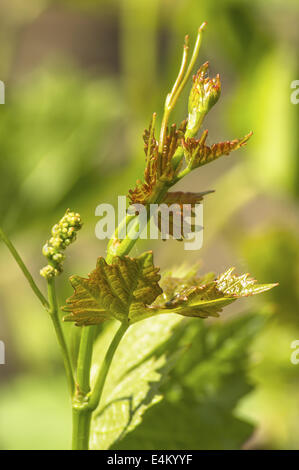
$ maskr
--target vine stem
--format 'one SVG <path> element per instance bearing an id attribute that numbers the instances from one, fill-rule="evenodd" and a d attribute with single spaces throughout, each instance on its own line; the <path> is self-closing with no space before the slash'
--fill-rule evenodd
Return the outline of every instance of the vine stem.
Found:
<path id="1" fill-rule="evenodd" d="M 30 286 L 35 294 L 42 304 L 45 309 L 49 311 L 49 304 L 48 302 L 36 284 L 32 276 L 25 265 L 21 257 L 17 251 L 12 243 L 0 227 L 0 238 L 5 244 L 9 250 L 25 276 Z"/>
<path id="2" fill-rule="evenodd" d="M 69 352 L 59 317 L 58 312 L 58 306 L 56 294 L 55 280 L 52 278 L 47 281 L 48 287 L 49 308 L 49 312 L 56 334 L 57 338 L 62 354 L 66 375 L 70 393 L 72 397 L 73 396 L 75 388 L 73 369 L 71 360 Z"/>
<path id="3" fill-rule="evenodd" d="M 116 333 L 108 349 L 105 357 L 96 379 L 94 387 L 91 393 L 89 392 L 90 388 L 90 371 L 92 359 L 95 326 L 83 327 L 81 338 L 77 367 L 76 388 L 76 393 L 73 402 L 73 423 L 72 446 L 72 450 L 88 450 L 89 446 L 90 426 L 92 413 L 97 407 L 100 402 L 105 383 L 114 354 L 129 325 L 125 323 L 122 323 Z M 124 256 L 129 253 L 132 247 L 138 240 L 133 238 L 129 232 L 126 237 L 119 246 L 116 254 L 112 245 L 109 246 L 106 258 L 106 263 L 111 263 L 115 256 Z M 164 184 L 161 189 L 161 193 L 165 191 Z M 127 222 L 131 221 L 133 217 L 128 217 Z M 134 223 L 131 232 L 135 230 Z M 135 218 L 135 223 L 139 223 Z"/>
<path id="4" fill-rule="evenodd" d="M 79 352 L 76 382 L 76 394 L 73 401 L 73 450 L 88 449 L 90 429 L 90 425 L 92 412 L 98 405 L 100 401 L 105 382 L 113 356 L 119 343 L 128 327 L 127 325 L 122 324 L 111 343 L 105 357 L 104 361 L 97 377 L 93 391 L 89 393 L 90 387 L 90 370 L 92 358 L 94 335 L 94 327 L 85 327 L 82 332 Z M 207 23 L 203 23 L 198 30 L 196 41 L 189 65 L 187 65 L 187 61 L 189 48 L 187 36 L 185 40 L 182 62 L 177 78 L 171 91 L 167 96 L 165 104 L 159 139 L 159 152 L 162 153 L 169 118 L 180 94 L 185 86 L 195 64 L 201 44 L 202 33 Z M 127 216 L 120 224 L 108 245 L 106 260 L 108 264 L 112 262 L 115 256 L 124 256 L 128 254 L 138 239 L 134 237 L 135 230 L 138 225 L 138 217 Z M 155 203 L 160 203 L 168 189 L 166 184 L 162 183 L 157 189 L 150 202 Z M 176 168 L 183 156 L 182 148 L 178 148 L 173 158 L 173 164 Z M 118 233 L 121 227 L 127 227 L 132 220 L 132 224 L 125 238 L 121 240 L 118 237 Z M 157 116 L 154 113 L 152 126 Z"/>
<path id="5" fill-rule="evenodd" d="M 98 375 L 92 392 L 91 393 L 90 398 L 88 402 L 88 407 L 93 411 L 97 406 L 101 398 L 103 390 L 107 375 L 111 365 L 113 357 L 120 342 L 129 327 L 129 323 L 121 323 L 121 324 L 114 337 L 108 349 L 106 354 L 102 365 Z"/>
<path id="6" fill-rule="evenodd" d="M 48 312 L 52 320 L 59 344 L 62 352 L 63 360 L 70 392 L 72 397 L 74 390 L 74 377 L 72 365 L 68 349 L 58 314 L 58 307 L 56 295 L 55 281 L 52 279 L 48 281 L 48 301 L 37 286 L 33 278 L 13 244 L 0 227 L 0 238 L 6 245 L 28 281 L 33 291 L 44 307 Z"/>
<path id="7" fill-rule="evenodd" d="M 92 391 L 89 395 L 84 403 L 74 401 L 73 406 L 73 431 L 72 446 L 73 450 L 88 450 L 89 446 L 90 425 L 92 413 L 97 407 L 101 398 L 108 373 L 115 353 L 120 342 L 127 330 L 129 326 L 126 322 L 121 324 L 109 346 L 98 374 Z M 90 335 L 92 330 L 88 330 L 86 338 Z"/>
<path id="8" fill-rule="evenodd" d="M 87 395 L 90 391 L 90 372 L 92 356 L 94 338 L 95 334 L 95 330 L 94 326 L 83 326 L 82 329 L 80 345 L 78 357 L 77 367 L 77 371 L 76 384 L 77 389 L 76 393 L 79 395 Z"/>
<path id="9" fill-rule="evenodd" d="M 75 408 L 77 407 L 73 406 L 72 413 L 72 450 L 89 450 L 90 423 L 91 424 L 92 411 L 85 409 Z"/>
<path id="10" fill-rule="evenodd" d="M 185 41 L 181 66 L 176 80 L 174 85 L 170 93 L 168 94 L 165 102 L 164 113 L 162 121 L 160 134 L 159 141 L 159 153 L 162 153 L 169 118 L 171 113 L 175 106 L 179 96 L 180 96 L 191 74 L 198 56 L 199 50 L 201 45 L 202 37 L 202 33 L 205 28 L 207 23 L 205 21 L 199 28 L 195 44 L 192 55 L 188 67 L 187 66 L 187 61 L 189 48 L 188 43 L 188 36 L 185 37 Z"/>

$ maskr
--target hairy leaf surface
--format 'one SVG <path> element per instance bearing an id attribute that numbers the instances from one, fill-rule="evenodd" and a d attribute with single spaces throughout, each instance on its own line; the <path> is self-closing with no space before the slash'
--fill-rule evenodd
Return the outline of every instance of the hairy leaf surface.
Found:
<path id="1" fill-rule="evenodd" d="M 176 278 L 168 277 L 163 280 L 163 293 L 155 302 L 155 306 L 163 311 L 168 309 L 175 313 L 186 316 L 195 317 L 206 318 L 211 316 L 218 317 L 223 308 L 239 298 L 264 292 L 274 287 L 277 284 L 259 284 L 247 274 L 236 276 L 232 274 L 234 268 L 230 268 L 216 279 L 205 283 L 206 278 L 191 277 L 185 278 Z"/>
<path id="2" fill-rule="evenodd" d="M 185 316 L 202 318 L 213 317 L 218 317 L 223 308 L 239 298 L 260 293 L 269 290 L 277 284 L 259 284 L 247 274 L 236 276 L 232 274 L 234 268 L 230 268 L 216 279 L 211 279 L 211 274 L 201 277 L 188 275 L 179 278 L 168 276 L 161 281 L 163 291 L 158 283 L 160 279 L 159 269 L 153 266 L 152 252 L 147 252 L 136 258 L 116 258 L 112 265 L 108 265 L 104 259 L 99 257 L 96 268 L 87 279 L 76 276 L 71 276 L 71 282 L 75 290 L 74 295 L 69 299 L 63 310 L 71 313 L 64 317 L 64 321 L 73 321 L 78 325 L 94 325 L 111 318 L 131 324 L 149 317 L 160 314 L 174 313 Z"/>
<path id="3" fill-rule="evenodd" d="M 113 318 L 131 323 L 151 315 L 151 309 L 147 306 L 151 304 L 162 291 L 158 283 L 160 276 L 158 273 L 159 269 L 154 267 L 152 252 L 147 252 L 136 258 L 125 257 L 123 258 L 115 258 L 114 262 L 109 266 L 103 257 L 98 258 L 96 269 L 89 275 L 88 280 L 79 276 L 72 276 L 70 280 L 75 292 L 73 296 L 67 300 L 67 305 L 63 309 L 72 313 L 64 317 L 64 321 L 75 321 L 77 325 L 92 325 L 100 323 L 106 319 Z"/>

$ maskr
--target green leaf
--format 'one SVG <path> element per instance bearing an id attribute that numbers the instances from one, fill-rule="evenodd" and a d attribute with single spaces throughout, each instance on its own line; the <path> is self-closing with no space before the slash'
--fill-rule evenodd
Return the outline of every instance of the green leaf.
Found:
<path id="1" fill-rule="evenodd" d="M 235 268 L 229 268 L 226 272 L 219 276 L 216 281 L 217 289 L 225 295 L 229 296 L 233 296 L 236 298 L 244 297 L 261 293 L 271 289 L 279 284 L 275 283 L 269 284 L 256 284 L 257 280 L 250 278 L 248 273 L 239 276 L 231 275 Z"/>
<path id="2" fill-rule="evenodd" d="M 160 276 L 158 273 L 159 269 L 154 267 L 152 252 L 147 252 L 136 258 L 131 258 L 127 256 L 123 258 L 116 257 L 111 265 L 107 264 L 104 258 L 98 258 L 96 269 L 89 275 L 88 279 L 77 276 L 72 276 L 70 280 L 75 292 L 73 296 L 67 300 L 67 305 L 62 309 L 71 313 L 63 318 L 66 321 L 75 321 L 77 325 L 92 325 L 100 323 L 105 320 L 114 318 L 122 322 L 126 322 L 133 323 L 147 317 L 152 316 L 152 311 L 148 305 L 151 304 L 162 291 L 158 283 Z"/>
<path id="3" fill-rule="evenodd" d="M 255 315 L 247 315 L 240 318 L 231 320 L 221 324 L 219 322 L 211 324 L 204 322 L 191 321 L 185 331 L 180 343 L 188 344 L 188 353 L 182 355 L 177 363 L 170 373 L 170 378 L 162 389 L 166 396 L 163 401 L 147 411 L 141 425 L 113 447 L 120 450 L 127 449 L 162 449 L 166 450 L 187 449 L 240 449 L 250 437 L 254 429 L 253 425 L 240 418 L 236 412 L 236 408 L 240 400 L 252 390 L 253 386 L 248 380 L 247 373 L 250 364 L 249 351 L 252 341 L 265 323 L 264 317 Z"/>
<path id="4" fill-rule="evenodd" d="M 115 355 L 107 380 L 100 405 L 94 413 L 91 429 L 91 448 L 96 449 L 107 449 L 116 442 L 139 425 L 146 410 L 162 399 L 160 388 L 164 382 L 170 370 L 174 365 L 182 350 L 178 345 L 183 329 L 182 317 L 170 315 L 164 315 L 155 318 L 151 318 L 131 326 L 124 337 Z M 103 359 L 103 350 L 106 350 L 115 331 L 116 325 L 114 323 L 109 325 L 97 341 L 95 345 L 94 356 L 94 363 L 92 369 L 92 376 L 95 377 L 101 365 L 99 358 Z"/>
<path id="5" fill-rule="evenodd" d="M 122 322 L 133 323 L 158 314 L 175 313 L 183 316 L 204 318 L 211 317 L 218 317 L 223 308 L 239 298 L 264 292 L 276 286 L 276 284 L 259 284 L 247 274 L 238 277 L 232 274 L 234 268 L 230 268 L 216 279 L 211 280 L 211 274 L 201 277 L 188 274 L 180 278 L 169 276 L 162 281 L 163 291 L 157 282 L 160 280 L 159 269 L 154 267 L 153 262 L 152 252 L 147 252 L 136 258 L 127 257 L 122 258 L 116 257 L 111 265 L 108 265 L 102 256 L 98 259 L 97 266 L 87 279 L 72 275 L 70 279 L 75 291 L 74 295 L 67 300 L 67 305 L 62 309 L 71 313 L 64 317 L 64 321 L 73 321 L 78 325 L 92 325 L 100 323 L 108 319 L 114 318 Z"/>
<path id="6" fill-rule="evenodd" d="M 230 268 L 216 279 L 205 283 L 206 278 L 197 278 L 196 276 L 192 278 L 166 278 L 163 282 L 164 291 L 166 295 L 164 294 L 157 299 L 155 303 L 156 308 L 160 309 L 160 313 L 166 310 L 170 310 L 174 313 L 186 316 L 205 318 L 212 316 L 217 318 L 224 307 L 233 302 L 239 298 L 264 292 L 276 286 L 278 284 L 256 284 L 256 280 L 250 278 L 247 273 L 238 277 L 232 274 L 234 268 Z"/>
<path id="7" fill-rule="evenodd" d="M 186 402 L 182 401 L 174 404 L 164 401 L 149 411 L 140 427 L 121 442 L 116 444 L 115 449 L 120 450 L 183 450 L 217 450 L 240 449 L 242 445 L 250 436 L 255 428 L 252 425 L 233 416 L 229 411 L 209 405 L 205 406 L 196 404 L 186 396 Z"/>

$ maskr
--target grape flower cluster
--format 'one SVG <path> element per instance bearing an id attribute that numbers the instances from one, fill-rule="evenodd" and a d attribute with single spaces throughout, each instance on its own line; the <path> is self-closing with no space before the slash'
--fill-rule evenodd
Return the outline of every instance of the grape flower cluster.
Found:
<path id="1" fill-rule="evenodd" d="M 58 223 L 53 226 L 51 230 L 52 237 L 47 241 L 42 250 L 43 255 L 48 259 L 49 264 L 42 268 L 40 271 L 41 276 L 47 279 L 49 279 L 59 275 L 62 271 L 62 265 L 66 256 L 62 251 L 64 250 L 72 243 L 76 240 L 77 231 L 81 229 L 82 225 L 80 214 L 71 211 L 68 208 L 65 214 Z"/>

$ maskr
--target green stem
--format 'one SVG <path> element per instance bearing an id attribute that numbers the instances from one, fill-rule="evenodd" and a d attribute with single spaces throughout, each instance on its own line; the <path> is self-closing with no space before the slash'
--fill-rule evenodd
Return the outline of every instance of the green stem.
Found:
<path id="1" fill-rule="evenodd" d="M 179 173 L 176 178 L 176 182 L 180 181 L 180 180 L 186 176 L 191 172 L 191 168 L 189 167 L 187 167 Z"/>
<path id="2" fill-rule="evenodd" d="M 72 441 L 72 450 L 88 450 L 89 446 L 90 426 L 92 411 L 90 410 L 77 408 L 73 407 L 72 416 L 72 424 L 73 428 Z"/>
<path id="3" fill-rule="evenodd" d="M 81 339 L 78 358 L 77 369 L 77 375 L 76 380 L 79 394 L 86 395 L 90 392 L 90 372 L 92 357 L 94 336 L 95 332 L 94 326 L 83 326 L 82 328 Z"/>
<path id="4" fill-rule="evenodd" d="M 62 328 L 60 320 L 58 314 L 58 307 L 56 294 L 55 283 L 55 279 L 48 279 L 48 294 L 50 309 L 49 311 L 61 350 L 68 383 L 69 388 L 71 396 L 73 396 L 75 387 L 74 382 L 74 377 L 71 359 Z"/>
<path id="5" fill-rule="evenodd" d="M 174 95 L 172 99 L 172 107 L 174 107 L 178 98 L 182 92 L 191 74 L 196 62 L 199 52 L 201 44 L 202 38 L 202 33 L 205 28 L 207 23 L 205 21 L 199 28 L 196 40 L 191 59 L 188 66 L 186 73 L 184 73 L 181 80 L 179 85 L 175 91 Z"/>
<path id="6" fill-rule="evenodd" d="M 108 242 L 106 261 L 107 263 L 111 263 L 116 255 L 120 257 L 127 255 L 131 250 L 135 244 L 139 240 L 134 235 L 139 225 L 139 219 L 138 215 L 133 217 L 131 216 L 127 216 L 127 223 L 132 222 L 129 230 L 124 239 L 118 239 L 118 229 L 116 229 L 115 233 L 112 239 Z M 147 210 L 151 203 L 160 204 L 162 201 L 170 186 L 163 182 L 158 183 L 154 192 L 151 198 L 148 203 Z M 148 209 L 148 223 L 150 219 L 149 216 L 150 213 Z"/>
<path id="7" fill-rule="evenodd" d="M 174 85 L 171 91 L 167 96 L 165 103 L 164 109 L 164 113 L 161 126 L 161 130 L 159 140 L 159 152 L 162 153 L 168 123 L 170 115 L 175 106 L 179 96 L 180 96 L 188 80 L 195 65 L 198 55 L 201 44 L 202 37 L 202 33 L 207 23 L 203 23 L 198 30 L 197 37 L 192 56 L 187 69 L 187 60 L 189 47 L 188 46 L 188 37 L 185 38 L 185 42 L 182 62 L 178 76 Z"/>
<path id="8" fill-rule="evenodd" d="M 1 228 L 0 229 L 0 238 L 6 245 L 9 250 L 22 271 L 29 283 L 33 291 L 42 304 L 45 309 L 48 310 L 49 308 L 49 304 L 48 302 L 37 286 L 32 276 L 25 265 L 19 254 L 12 243 L 9 239 L 5 234 Z"/>
<path id="9" fill-rule="evenodd" d="M 48 281 L 48 293 L 49 303 L 46 299 L 37 286 L 32 276 L 28 270 L 22 259 L 12 243 L 0 227 L 0 237 L 6 245 L 17 263 L 28 281 L 33 291 L 44 307 L 49 313 L 52 320 L 59 344 L 61 348 L 65 368 L 69 387 L 72 396 L 74 392 L 74 383 L 73 372 L 69 353 L 58 315 L 58 308 L 55 287 L 55 283 L 54 279 Z"/>
<path id="10" fill-rule="evenodd" d="M 121 325 L 112 342 L 108 350 L 94 388 L 88 400 L 88 391 L 90 388 L 90 372 L 91 360 L 94 336 L 94 327 L 86 328 L 82 331 L 77 373 L 78 387 L 76 399 L 79 401 L 73 405 L 77 410 L 74 414 L 74 422 L 73 449 L 84 448 L 88 449 L 90 416 L 92 412 L 97 406 L 100 400 L 108 371 L 115 351 L 128 326 L 126 325 Z M 188 38 L 185 39 L 183 58 L 179 73 L 175 83 L 171 91 L 168 95 L 166 99 L 159 140 L 159 151 L 161 152 L 163 148 L 169 116 L 190 75 L 198 55 L 202 36 L 202 32 L 205 27 L 206 23 L 203 23 L 199 29 L 196 42 L 190 62 L 187 68 L 188 42 Z M 138 239 L 133 236 L 139 223 L 138 217 L 127 216 L 116 230 L 113 239 L 111 239 L 108 245 L 106 261 L 110 264 L 115 256 L 123 256 L 127 255 L 135 244 Z M 152 196 L 152 203 L 161 203 L 169 186 L 162 182 L 157 187 L 155 192 Z M 124 239 L 119 239 L 118 234 L 121 227 L 126 227 L 134 219 L 129 231 Z M 178 148 L 173 159 L 173 164 L 175 168 L 183 157 L 183 150 Z M 83 429 L 79 430 L 80 422 Z M 155 120 L 155 114 L 152 119 Z"/>
<path id="11" fill-rule="evenodd" d="M 77 399 L 84 401 L 90 389 L 90 371 L 94 338 L 95 326 L 91 326 L 89 327 L 83 327 L 80 344 L 77 369 Z M 91 414 L 92 410 L 81 409 L 74 415 L 73 430 L 73 448 L 77 448 L 78 440 L 84 439 L 79 437 L 79 434 L 82 435 L 83 431 L 78 429 L 80 422 L 84 423 L 85 429 L 89 437 L 89 427 L 87 432 L 86 424 L 88 422 L 87 418 L 78 417 L 78 414 Z M 128 253 L 137 240 L 131 239 L 127 236 L 122 242 L 121 245 L 117 251 L 117 256 L 123 256 Z M 108 250 L 106 259 L 107 263 L 111 262 L 116 254 L 113 249 Z M 121 223 L 127 223 L 132 220 L 132 216 L 128 216 L 125 222 Z M 88 444 L 88 436 L 85 440 Z"/>
<path id="12" fill-rule="evenodd" d="M 103 362 L 95 383 L 94 387 L 89 399 L 88 404 L 88 408 L 92 410 L 92 411 L 96 409 L 100 401 L 107 375 L 111 365 L 113 357 L 118 346 L 122 338 L 127 330 L 129 325 L 125 323 L 122 323 L 116 333 L 108 349 Z"/>
<path id="13" fill-rule="evenodd" d="M 183 159 L 184 152 L 183 148 L 181 146 L 179 147 L 178 147 L 172 159 L 172 164 L 175 169 L 176 169 L 181 161 L 182 157 Z M 190 168 L 186 167 L 185 169 L 181 171 L 174 181 L 173 185 L 177 183 L 182 177 L 187 175 L 190 171 Z M 184 137 L 185 140 L 189 138 L 195 137 L 197 130 L 187 128 Z M 203 121 L 204 117 L 203 115 L 200 124 L 201 125 Z"/>
<path id="14" fill-rule="evenodd" d="M 73 403 L 73 427 L 72 450 L 88 450 L 89 446 L 90 425 L 92 413 L 97 407 L 100 401 L 108 373 L 115 353 L 120 342 L 129 326 L 122 323 L 116 333 L 107 351 L 96 380 L 93 390 L 89 396 L 77 396 Z M 86 336 L 84 341 L 91 338 L 92 333 L 92 329 L 86 330 L 84 331 Z M 91 340 L 89 344 L 93 344 Z M 88 378 L 88 385 L 89 383 L 89 376 Z"/>

